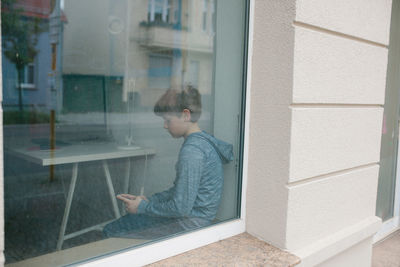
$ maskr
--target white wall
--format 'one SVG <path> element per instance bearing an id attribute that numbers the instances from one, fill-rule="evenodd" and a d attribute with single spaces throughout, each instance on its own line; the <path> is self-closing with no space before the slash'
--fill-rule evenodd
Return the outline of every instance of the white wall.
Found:
<path id="1" fill-rule="evenodd" d="M 379 225 L 379 219 L 375 217 L 375 206 L 380 154 L 381 128 L 385 90 L 391 4 L 391 0 L 353 1 L 327 1 L 305 0 L 290 1 L 256 0 L 255 5 L 252 77 L 249 171 L 247 210 L 247 231 L 283 249 L 289 250 L 315 265 L 333 258 L 351 247 L 357 247 L 359 256 L 370 256 L 371 242 L 358 245 L 372 235 Z M 327 243 L 321 241 L 330 239 L 345 244 L 329 250 Z M 351 234 L 351 241 L 343 242 Z M 369 236 L 365 236 L 367 227 Z"/>
<path id="2" fill-rule="evenodd" d="M 295 1 L 260 0 L 255 2 L 253 24 L 254 22 L 251 88 L 251 100 L 248 173 L 246 213 L 246 231 L 280 248 L 285 248 L 286 229 L 288 198 L 288 189 L 286 185 L 289 175 L 291 114 L 290 107 L 292 97 L 293 77 L 294 30 L 292 25 L 295 13 Z"/>
<path id="3" fill-rule="evenodd" d="M 298 249 L 370 217 L 374 217 L 380 152 L 381 131 L 387 62 L 391 1 L 336 1 L 324 1 L 324 5 L 319 1 L 301 0 L 297 2 L 296 16 L 294 24 L 296 32 L 294 62 L 294 96 L 292 106 L 291 159 L 290 164 L 288 218 L 287 223 L 288 231 L 286 247 L 291 250 Z M 299 193 L 299 183 L 303 192 Z M 303 201 L 303 205 L 299 205 L 299 200 Z"/>
<path id="4" fill-rule="evenodd" d="M 363 267 L 371 265 L 372 249 L 372 240 L 373 239 L 369 238 L 355 245 L 341 253 L 335 257 L 317 265 L 317 267 Z"/>

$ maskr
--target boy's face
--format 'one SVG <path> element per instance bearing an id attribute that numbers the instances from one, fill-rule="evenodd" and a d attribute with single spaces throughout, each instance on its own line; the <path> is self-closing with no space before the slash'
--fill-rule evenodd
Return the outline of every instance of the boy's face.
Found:
<path id="1" fill-rule="evenodd" d="M 162 116 L 164 120 L 164 128 L 168 130 L 172 137 L 177 138 L 184 137 L 188 129 L 188 126 L 183 115 L 181 114 L 176 113 L 176 114 L 167 113 Z"/>

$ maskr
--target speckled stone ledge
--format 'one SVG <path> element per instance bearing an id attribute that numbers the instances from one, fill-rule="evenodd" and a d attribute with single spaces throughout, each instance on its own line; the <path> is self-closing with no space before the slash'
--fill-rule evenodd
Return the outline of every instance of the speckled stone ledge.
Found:
<path id="1" fill-rule="evenodd" d="M 199 248 L 149 265 L 146 265 L 151 267 L 188 266 L 257 266 L 280 267 L 291 267 L 300 263 L 300 258 L 294 255 L 272 246 L 246 233 L 245 233 Z"/>

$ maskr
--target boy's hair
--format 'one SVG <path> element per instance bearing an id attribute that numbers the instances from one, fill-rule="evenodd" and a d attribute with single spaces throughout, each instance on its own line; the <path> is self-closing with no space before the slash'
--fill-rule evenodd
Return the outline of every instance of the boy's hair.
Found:
<path id="1" fill-rule="evenodd" d="M 198 90 L 191 86 L 187 85 L 184 90 L 168 89 L 165 94 L 161 96 L 154 106 L 154 113 L 158 116 L 162 116 L 166 113 L 181 113 L 184 109 L 188 109 L 191 114 L 191 122 L 197 122 L 201 114 L 201 108 L 202 110 L 201 101 L 201 96 Z"/>

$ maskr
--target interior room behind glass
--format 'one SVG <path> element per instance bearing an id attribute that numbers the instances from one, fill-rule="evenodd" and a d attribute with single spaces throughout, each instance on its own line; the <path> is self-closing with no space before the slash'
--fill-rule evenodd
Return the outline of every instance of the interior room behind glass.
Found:
<path id="1" fill-rule="evenodd" d="M 201 129 L 233 145 L 235 160 L 225 167 L 223 196 L 215 223 L 239 217 L 239 172 L 242 111 L 244 27 L 245 10 L 243 1 L 209 0 L 2 0 L 2 22 L 3 52 L 2 56 L 3 88 L 5 218 L 5 255 L 7 264 L 67 249 L 80 248 L 83 254 L 91 243 L 105 241 L 101 229 L 107 223 L 126 213 L 121 202 L 111 196 L 123 193 L 151 196 L 172 186 L 175 178 L 175 165 L 183 139 L 173 139 L 163 127 L 163 119 L 154 114 L 153 109 L 157 100 L 171 87 L 182 91 L 187 85 L 197 88 L 201 95 L 202 113 L 199 122 Z M 98 246 L 100 251 L 70 259 L 71 263 L 111 251 Z M 142 243 L 150 240 L 130 241 L 126 239 L 116 250 Z"/>

